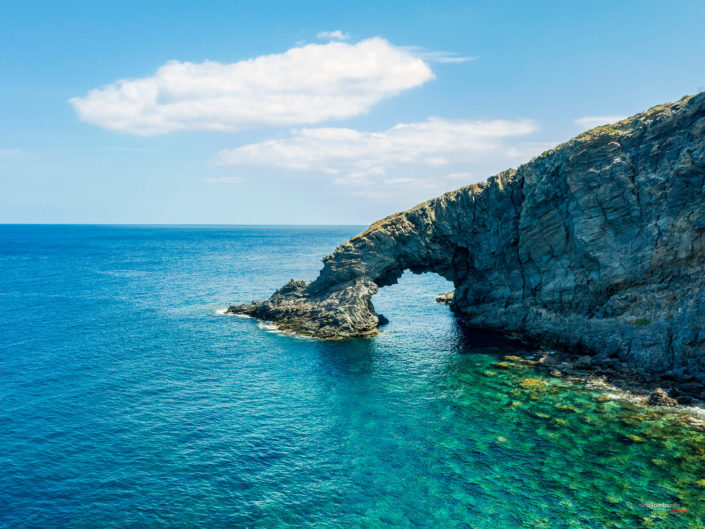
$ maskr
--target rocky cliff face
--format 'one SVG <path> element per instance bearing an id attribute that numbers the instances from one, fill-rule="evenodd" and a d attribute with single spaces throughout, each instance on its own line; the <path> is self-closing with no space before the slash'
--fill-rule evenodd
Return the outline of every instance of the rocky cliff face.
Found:
<path id="1" fill-rule="evenodd" d="M 370 299 L 380 287 L 395 283 L 404 271 L 439 273 L 456 285 L 451 307 L 470 325 L 497 330 L 540 344 L 596 355 L 598 359 L 615 358 L 653 370 L 669 370 L 697 375 L 705 383 L 705 92 L 675 103 L 659 106 L 616 124 L 593 129 L 517 168 L 500 173 L 483 183 L 450 192 L 411 209 L 382 219 L 326 257 L 319 277 L 309 284 L 292 281 L 266 301 L 231 307 L 230 311 L 277 322 L 284 328 L 323 338 L 342 338 L 374 334 L 384 318 L 376 314 Z"/>

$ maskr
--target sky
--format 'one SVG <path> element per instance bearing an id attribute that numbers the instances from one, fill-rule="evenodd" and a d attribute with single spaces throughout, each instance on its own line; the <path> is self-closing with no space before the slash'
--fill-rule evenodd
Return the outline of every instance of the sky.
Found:
<path id="1" fill-rule="evenodd" d="M 50 2 L 0 0 L 0 223 L 271 224 L 368 224 L 379 218 L 518 165 L 589 128 L 616 120 L 705 89 L 705 2 L 696 1 L 407 1 L 341 2 L 130 1 Z"/>

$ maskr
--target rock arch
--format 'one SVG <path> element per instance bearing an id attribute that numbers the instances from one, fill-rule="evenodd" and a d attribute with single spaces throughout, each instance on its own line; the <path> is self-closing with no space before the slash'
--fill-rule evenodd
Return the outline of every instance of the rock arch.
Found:
<path id="1" fill-rule="evenodd" d="M 705 133 L 705 92 L 667 105 L 662 105 L 616 124 L 593 129 L 517 168 L 498 174 L 485 182 L 447 193 L 407 211 L 387 217 L 344 244 L 326 258 L 318 278 L 309 284 L 292 280 L 266 301 L 230 307 L 230 311 L 273 321 L 284 328 L 322 338 L 342 338 L 373 335 L 382 321 L 370 301 L 379 288 L 396 282 L 404 270 L 436 273 L 455 283 L 453 309 L 468 323 L 546 345 L 628 361 L 649 369 L 670 369 L 705 377 Z"/>
<path id="2" fill-rule="evenodd" d="M 473 291 L 490 295 L 496 288 L 481 288 L 480 284 L 487 285 L 498 276 L 497 258 L 507 262 L 510 254 L 516 254 L 515 247 L 518 215 L 508 186 L 516 186 L 515 171 L 507 171 L 492 178 L 487 182 L 466 187 L 429 201 L 407 211 L 393 215 L 375 223 L 364 232 L 338 247 L 333 254 L 323 259 L 324 265 L 317 279 L 310 283 L 292 280 L 266 301 L 230 307 L 229 311 L 276 322 L 284 328 L 322 338 L 343 338 L 372 335 L 385 319 L 375 312 L 371 299 L 379 288 L 396 283 L 406 269 L 416 273 L 433 272 L 451 281 L 459 293 L 465 291 L 468 280 L 472 277 L 475 284 Z"/>

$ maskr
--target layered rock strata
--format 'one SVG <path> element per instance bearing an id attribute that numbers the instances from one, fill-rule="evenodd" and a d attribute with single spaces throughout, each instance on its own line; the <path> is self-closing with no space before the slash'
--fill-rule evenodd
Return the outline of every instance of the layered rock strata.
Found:
<path id="1" fill-rule="evenodd" d="M 229 311 L 276 322 L 283 328 L 321 338 L 343 338 L 372 335 L 385 320 L 375 312 L 371 299 L 380 287 L 394 284 L 404 271 L 438 273 L 456 286 L 451 308 L 470 325 L 499 331 L 528 341 L 602 359 L 612 358 L 648 369 L 696 375 L 705 383 L 705 92 L 673 103 L 659 106 L 618 123 L 590 130 L 513 170 L 507 170 L 482 183 L 458 189 L 377 222 L 323 259 L 324 266 L 315 282 L 291 281 L 266 301 L 230 307 Z"/>

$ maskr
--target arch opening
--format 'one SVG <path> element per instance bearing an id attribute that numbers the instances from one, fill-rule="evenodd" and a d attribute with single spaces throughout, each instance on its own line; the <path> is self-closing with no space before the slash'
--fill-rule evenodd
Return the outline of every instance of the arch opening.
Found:
<path id="1" fill-rule="evenodd" d="M 402 330 L 411 325 L 437 326 L 441 320 L 446 325 L 449 314 L 448 309 L 436 300 L 439 295 L 454 291 L 454 284 L 446 278 L 435 272 L 407 269 L 395 276 L 394 280 L 380 285 L 379 291 L 370 299 L 372 311 L 376 313 L 380 319 L 380 325 L 388 329 L 392 328 Z"/>

